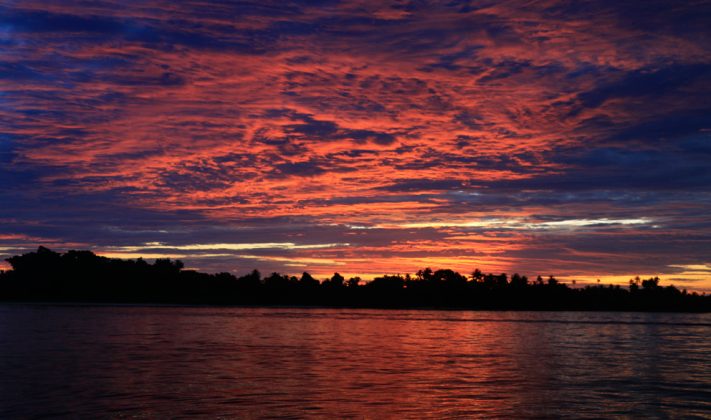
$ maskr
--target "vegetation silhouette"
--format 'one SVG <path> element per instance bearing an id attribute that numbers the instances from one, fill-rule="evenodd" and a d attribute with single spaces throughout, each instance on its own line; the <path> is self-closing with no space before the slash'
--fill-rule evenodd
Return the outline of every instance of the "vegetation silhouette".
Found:
<path id="1" fill-rule="evenodd" d="M 142 259 L 124 260 L 101 257 L 89 251 L 71 251 L 61 254 L 40 246 L 37 251 L 6 259 L 13 269 L 0 272 L 0 301 L 82 302 L 101 303 L 156 303 L 179 304 L 325 306 L 344 307 L 485 309 L 490 310 L 613 310 L 707 312 L 711 310 L 711 295 L 692 293 L 669 286 L 660 286 L 658 277 L 642 280 L 632 279 L 628 288 L 600 285 L 572 288 L 550 276 L 546 280 L 539 276 L 534 282 L 519 274 L 485 274 L 477 269 L 468 277 L 447 268 L 434 271 L 428 267 L 413 275 L 384 275 L 366 283 L 357 277 L 346 279 L 338 273 L 321 282 L 305 272 L 299 277 L 273 273 L 264 278 L 257 269 L 239 278 L 229 273 L 208 274 L 185 269 L 180 260 L 157 259 L 152 265 Z"/>

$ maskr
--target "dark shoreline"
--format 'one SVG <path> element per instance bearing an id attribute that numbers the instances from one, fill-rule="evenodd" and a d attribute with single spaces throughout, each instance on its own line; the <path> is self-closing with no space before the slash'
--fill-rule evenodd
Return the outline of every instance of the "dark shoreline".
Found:
<path id="1" fill-rule="evenodd" d="M 100 257 L 89 251 L 55 252 L 40 246 L 37 251 L 6 259 L 14 269 L 0 273 L 0 302 L 40 302 L 45 304 L 130 305 L 185 305 L 223 307 L 292 307 L 436 310 L 523 311 L 598 311 L 696 313 L 711 312 L 711 296 L 679 289 L 672 285 L 660 285 L 660 278 L 630 279 L 629 288 L 607 285 L 572 287 L 560 282 L 553 276 L 530 279 L 525 275 L 484 273 L 477 269 L 467 276 L 449 269 L 434 270 L 426 268 L 412 275 L 384 275 L 366 283 L 356 276 L 346 279 L 337 272 L 330 278 L 319 281 L 306 272 L 299 277 L 276 273 L 264 277 L 256 270 L 239 277 L 229 273 L 208 274 L 184 269 L 182 262 L 159 258 L 152 265 L 144 260 L 122 260 Z"/>
<path id="2" fill-rule="evenodd" d="M 362 310 L 411 311 L 472 312 L 545 312 L 560 313 L 564 312 L 595 313 L 607 312 L 612 313 L 665 314 L 704 314 L 711 313 L 711 310 L 645 310 L 623 309 L 572 309 L 540 308 L 488 308 L 433 306 L 359 306 L 314 305 L 246 304 L 177 303 L 155 302 L 117 302 L 95 301 L 14 301 L 0 300 L 0 305 L 11 306 L 67 307 L 104 307 L 129 308 L 133 307 L 140 308 L 209 308 L 228 309 L 232 308 L 239 309 L 339 309 Z M 699 324 L 710 326 L 711 324 Z"/>

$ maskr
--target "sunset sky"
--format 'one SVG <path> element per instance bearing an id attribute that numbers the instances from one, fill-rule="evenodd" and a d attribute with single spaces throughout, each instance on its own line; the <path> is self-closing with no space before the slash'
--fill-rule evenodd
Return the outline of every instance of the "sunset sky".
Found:
<path id="1" fill-rule="evenodd" d="M 181 258 L 189 268 L 208 271 L 311 273 L 322 279 L 337 271 L 347 276 L 413 272 L 425 267 L 558 276 L 566 281 L 626 283 L 630 277 L 660 275 L 664 284 L 711 292 L 711 3 L 707 1 L 378 1 L 370 0 L 314 1 L 0 1 L 0 258 L 44 246 L 57 250 L 90 249 L 102 255 L 121 258 Z"/>

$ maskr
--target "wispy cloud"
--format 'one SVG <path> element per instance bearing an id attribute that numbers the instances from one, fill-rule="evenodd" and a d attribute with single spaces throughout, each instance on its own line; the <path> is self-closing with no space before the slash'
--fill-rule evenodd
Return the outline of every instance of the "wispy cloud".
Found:
<path id="1" fill-rule="evenodd" d="M 162 243 L 146 243 L 140 246 L 130 246 L 110 247 L 111 250 L 134 252 L 141 250 L 150 250 L 167 249 L 185 251 L 206 251 L 225 250 L 234 251 L 264 249 L 296 250 L 317 249 L 349 246 L 348 243 L 310 244 L 298 244 L 287 242 L 281 242 L 279 243 L 226 243 L 204 244 L 172 245 L 166 245 Z"/>
<path id="2" fill-rule="evenodd" d="M 563 220 L 543 222 L 528 222 L 524 220 L 516 219 L 495 219 L 472 221 L 450 221 L 430 222 L 410 223 L 394 226 L 400 228 L 439 228 L 446 227 L 469 228 L 510 229 L 530 230 L 547 229 L 572 229 L 596 227 L 607 227 L 616 225 L 623 226 L 647 224 L 651 221 L 645 218 L 633 219 L 612 219 L 603 218 L 599 219 L 579 219 Z M 388 227 L 386 225 L 378 227 Z"/>

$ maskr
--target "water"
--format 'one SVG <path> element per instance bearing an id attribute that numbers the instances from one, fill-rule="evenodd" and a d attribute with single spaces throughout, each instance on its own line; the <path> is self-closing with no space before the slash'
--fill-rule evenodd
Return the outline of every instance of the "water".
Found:
<path id="1" fill-rule="evenodd" d="M 711 416 L 711 314 L 675 314 L 434 311 L 263 308 L 128 307 L 16 306 L 0 306 L 0 418 L 59 416 L 86 418 L 122 417 L 141 418 L 194 417 L 224 418 L 301 417 L 337 418 L 554 417 L 646 417 Z"/>

